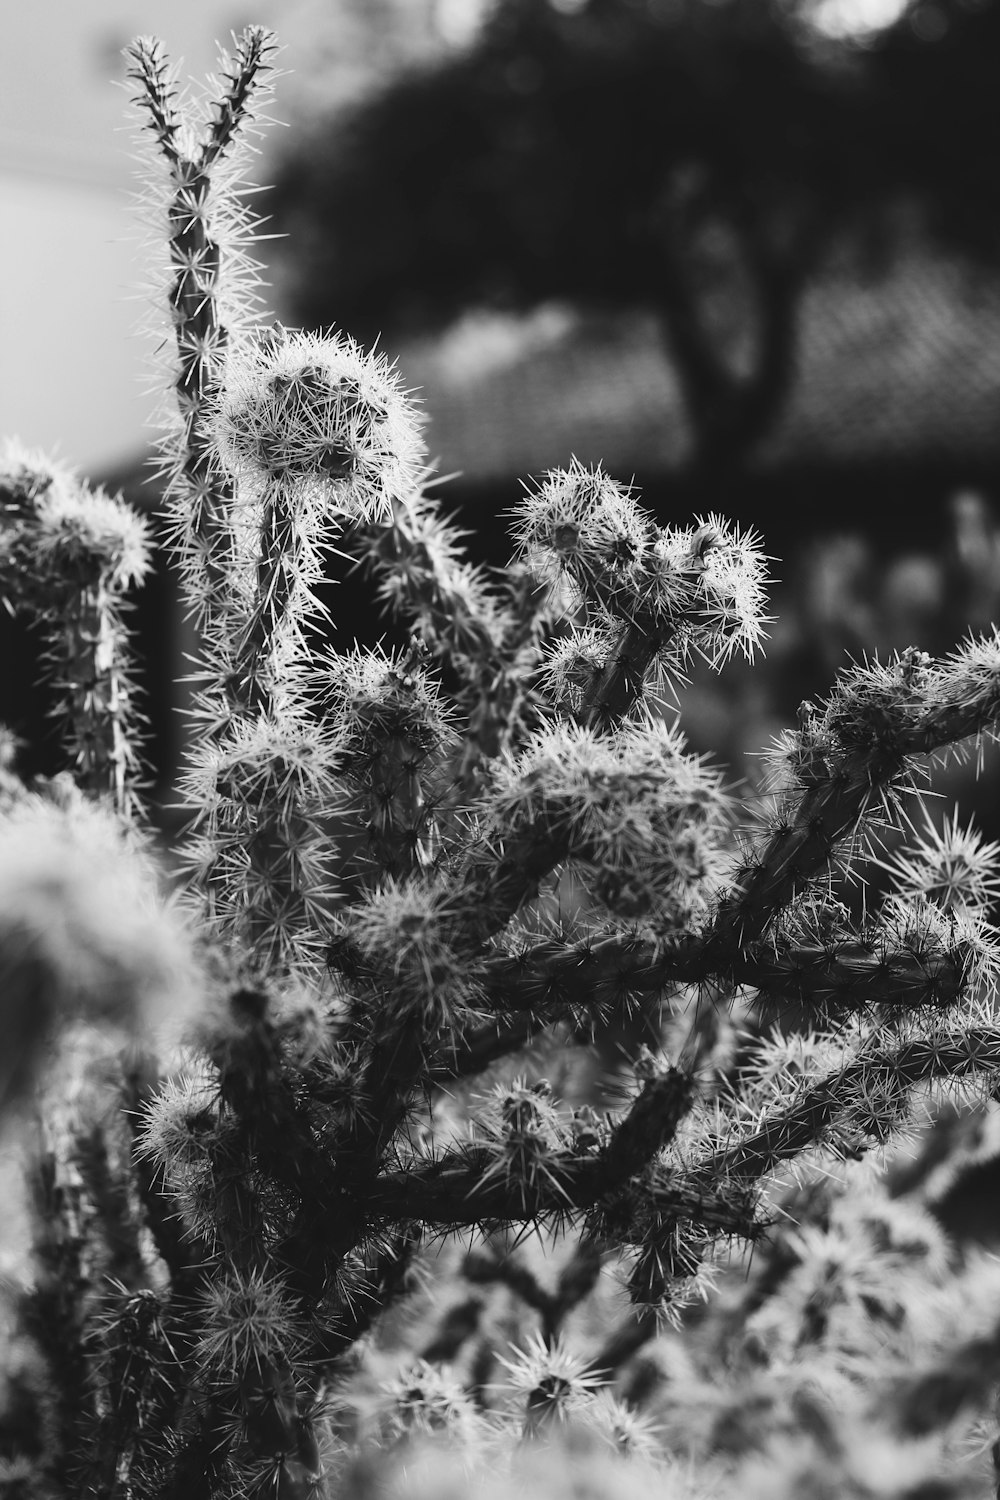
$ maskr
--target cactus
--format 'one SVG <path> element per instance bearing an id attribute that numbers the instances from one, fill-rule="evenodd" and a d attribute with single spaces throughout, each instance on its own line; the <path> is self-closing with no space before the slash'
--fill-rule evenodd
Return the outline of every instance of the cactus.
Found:
<path id="1" fill-rule="evenodd" d="M 1 468 L 0 582 L 9 605 L 39 622 L 66 723 L 67 775 L 22 786 L 6 743 L 0 767 L 0 948 L 12 1042 L 0 1101 L 23 1146 L 28 1271 L 10 1280 L 0 1419 L 0 1493 L 200 1500 L 524 1489 L 550 1494 L 972 1496 L 983 1473 L 962 1451 L 1000 1376 L 1000 1287 L 989 1251 L 1000 1225 L 987 1193 L 996 1171 L 997 938 L 989 920 L 999 853 L 955 817 L 939 832 L 915 818 L 927 765 L 992 733 L 1000 715 L 1000 633 L 972 639 L 940 660 L 912 650 L 849 667 L 770 752 L 770 795 L 748 810 L 661 707 L 695 653 L 721 669 L 735 651 L 752 660 L 766 636 L 766 562 L 757 539 L 716 517 L 663 527 L 628 486 L 576 462 L 542 477 L 513 507 L 511 567 L 494 575 L 471 566 L 428 490 L 419 415 L 392 368 L 342 335 L 254 327 L 239 155 L 265 95 L 272 38 L 249 27 L 198 120 L 182 109 L 161 45 L 143 38 L 129 49 L 129 75 L 158 153 L 176 415 L 162 445 L 173 546 L 203 642 L 184 791 L 192 823 L 159 896 L 145 830 L 124 611 L 126 590 L 149 566 L 145 529 L 122 505 L 16 448 Z M 338 651 L 328 644 L 317 586 L 334 545 L 364 564 L 412 639 L 401 653 Z M 623 1054 L 617 1104 L 586 1094 L 572 1060 L 622 1006 L 643 1022 L 647 1041 Z M 881 860 L 888 888 L 859 907 L 845 878 Z M 67 1030 L 79 1044 L 70 1087 L 45 1050 Z M 879 855 L 884 825 L 910 829 L 908 847 Z"/>

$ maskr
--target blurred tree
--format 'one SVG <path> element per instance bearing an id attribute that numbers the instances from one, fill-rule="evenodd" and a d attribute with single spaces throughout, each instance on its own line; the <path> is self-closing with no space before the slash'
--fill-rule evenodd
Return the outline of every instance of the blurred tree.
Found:
<path id="1" fill-rule="evenodd" d="M 758 0 L 497 0 L 476 45 L 400 76 L 357 109 L 299 134 L 279 171 L 275 203 L 280 227 L 291 228 L 298 258 L 288 275 L 296 317 L 309 325 L 339 323 L 361 338 L 439 328 L 473 305 L 523 310 L 551 298 L 580 306 L 647 309 L 656 315 L 686 403 L 694 464 L 715 467 L 737 464 L 775 426 L 795 377 L 797 311 L 804 286 L 825 254 L 844 239 L 885 249 L 900 222 L 912 230 L 914 204 L 924 228 L 980 256 L 994 246 L 1000 211 L 995 163 L 1000 121 L 991 71 L 1000 7 L 989 0 L 922 0 L 862 47 L 824 37 L 808 0 L 784 7 Z"/>
<path id="2" fill-rule="evenodd" d="M 294 282 L 296 315 L 309 324 L 338 322 L 360 337 L 440 326 L 472 305 L 524 308 L 552 298 L 578 304 L 652 309 L 658 318 L 687 403 L 695 457 L 702 462 L 735 462 L 774 424 L 794 374 L 795 311 L 801 288 L 827 238 L 829 199 L 847 193 L 850 159 L 837 132 L 861 101 L 853 69 L 821 69 L 809 60 L 789 25 L 758 0 L 592 1 L 571 7 L 542 0 L 499 0 L 477 45 L 463 55 L 399 79 L 351 117 L 300 136 L 279 175 L 276 205 L 281 228 L 290 227 L 302 255 Z"/>

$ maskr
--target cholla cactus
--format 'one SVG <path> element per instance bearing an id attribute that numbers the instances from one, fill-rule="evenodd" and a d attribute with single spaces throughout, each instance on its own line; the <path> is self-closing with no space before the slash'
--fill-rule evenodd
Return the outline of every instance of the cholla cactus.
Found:
<path id="1" fill-rule="evenodd" d="M 80 787 L 97 795 L 109 793 L 118 812 L 131 811 L 139 762 L 134 692 L 129 672 L 128 640 L 123 614 L 127 607 L 126 591 L 145 576 L 150 566 L 150 542 L 145 522 L 117 499 L 89 489 L 67 469 L 7 441 L 0 449 L 0 589 L 6 607 L 37 622 L 45 637 L 44 665 L 58 693 L 57 712 L 65 722 L 67 746 Z"/>
<path id="2" fill-rule="evenodd" d="M 971 640 L 939 661 L 911 651 L 848 669 L 772 751 L 772 796 L 756 813 L 740 803 L 659 706 L 693 652 L 721 668 L 737 650 L 752 659 L 765 634 L 765 562 L 756 539 L 715 518 L 661 527 L 630 488 L 576 462 L 545 476 L 514 506 L 512 567 L 493 577 L 471 567 L 425 489 L 419 417 L 392 369 L 345 338 L 249 325 L 245 218 L 234 208 L 241 142 L 254 119 L 273 43 L 251 27 L 224 68 L 221 95 L 188 119 L 158 42 L 133 44 L 129 72 L 159 152 L 178 410 L 164 443 L 175 550 L 203 640 L 196 722 L 184 784 L 193 823 L 175 870 L 196 940 L 182 977 L 191 1016 L 162 1059 L 94 1043 L 82 1083 L 49 1099 L 30 1177 L 31 1273 L 12 1283 L 0 1440 L 3 1493 L 201 1499 L 483 1491 L 599 1494 L 971 1496 L 982 1480 L 957 1451 L 1000 1374 L 1000 1286 L 986 1249 L 1000 1238 L 995 1206 L 969 1214 L 970 1184 L 993 1182 L 997 943 L 989 918 L 998 853 L 955 819 L 941 835 L 913 832 L 923 767 L 1000 720 L 1000 635 Z M 120 595 L 146 566 L 141 528 L 118 503 L 15 451 L 4 469 L 0 575 L 13 605 L 40 619 L 66 706 L 68 760 L 80 790 L 19 786 L 6 755 L 0 767 L 0 950 L 24 1046 L 8 1067 L 8 1091 L 23 1097 L 40 1070 L 41 1019 L 131 1017 L 182 939 L 128 904 L 140 817 Z M 332 545 L 365 561 L 413 640 L 400 655 L 333 652 L 321 639 L 317 588 Z M 623 1052 L 618 1109 L 584 1093 L 571 1060 L 623 1004 L 642 1020 L 648 1043 Z M 834 878 L 877 852 L 879 827 L 908 820 L 912 846 L 881 861 L 894 884 L 859 913 L 839 900 Z M 887 1175 L 875 1166 L 942 1106 L 954 1112 Z M 57 873 L 43 858 L 56 826 L 74 834 L 72 865 Z"/>

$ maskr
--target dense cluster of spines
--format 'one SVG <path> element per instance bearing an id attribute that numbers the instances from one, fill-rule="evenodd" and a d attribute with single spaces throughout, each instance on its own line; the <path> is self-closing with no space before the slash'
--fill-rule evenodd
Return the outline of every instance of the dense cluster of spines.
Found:
<path id="1" fill-rule="evenodd" d="M 764 635 L 765 560 L 755 539 L 713 516 L 688 527 L 659 526 L 631 489 L 577 462 L 546 475 L 514 508 L 515 561 L 504 575 L 473 568 L 425 488 L 419 417 L 388 364 L 343 337 L 246 326 L 253 295 L 234 175 L 274 47 L 267 32 L 250 27 L 225 68 L 219 94 L 192 124 L 157 42 L 133 44 L 129 72 L 163 164 L 177 420 L 166 443 L 175 548 L 201 634 L 196 720 L 182 792 L 196 814 L 183 853 L 184 904 L 199 935 L 183 976 L 197 1013 L 163 1074 L 144 1052 L 118 1073 L 119 1108 L 73 1116 L 37 1169 L 35 1284 L 21 1291 L 0 1424 L 2 1479 L 60 1499 L 71 1493 L 218 1500 L 250 1493 L 300 1500 L 388 1481 L 398 1460 L 412 1492 L 450 1482 L 447 1456 L 422 1469 L 421 1444 L 444 1441 L 487 1494 L 489 1470 L 556 1496 L 573 1481 L 573 1445 L 592 1455 L 604 1493 L 814 1494 L 922 1495 L 905 1434 L 946 1430 L 997 1375 L 996 1274 L 944 1234 L 968 1173 L 994 1170 L 988 1145 L 935 1190 L 936 1133 L 899 1191 L 862 1164 L 847 1191 L 835 1174 L 913 1128 L 943 1090 L 986 1099 L 1000 1060 L 995 1012 L 997 851 L 955 821 L 882 859 L 870 844 L 880 822 L 899 819 L 925 761 L 1000 718 L 1000 636 L 971 641 L 940 662 L 914 651 L 849 669 L 774 750 L 771 802 L 737 849 L 732 798 L 655 706 L 694 652 L 720 667 L 738 649 L 751 660 Z M 109 877 L 95 915 L 78 861 L 55 879 L 50 845 L 28 858 L 24 830 L 101 827 L 123 871 L 142 861 L 113 821 L 135 804 L 121 593 L 146 567 L 142 529 L 120 505 L 17 453 L 3 472 L 0 578 L 15 607 L 37 615 L 58 660 L 77 790 L 26 788 L 0 763 L 0 852 L 10 850 L 20 893 L 0 883 L 0 953 L 24 1038 L 3 1100 L 27 1094 L 48 1032 L 29 1024 L 28 1000 L 116 1021 L 168 977 L 178 930 L 132 909 Z M 411 624 L 412 646 L 398 655 L 335 652 L 318 639 L 324 560 L 335 544 L 368 564 L 383 602 Z M 572 1047 L 629 1013 L 659 1047 L 622 1046 L 620 1109 L 573 1095 Z M 833 898 L 830 870 L 864 848 L 891 883 L 860 919 Z M 891 1483 L 857 1488 L 857 1433 L 896 1465 Z M 392 1356 L 394 1305 L 424 1303 Z M 977 1331 L 954 1308 L 974 1296 L 992 1311 Z M 746 1282 L 723 1273 L 748 1243 L 757 1250 Z M 563 1442 L 566 1473 L 546 1473 L 543 1446 Z M 723 1287 L 704 1313 L 687 1312 L 719 1276 Z M 530 1264 L 531 1240 L 555 1250 L 549 1266 Z"/>
<path id="2" fill-rule="evenodd" d="M 575 462 L 569 469 L 553 471 L 520 505 L 513 535 L 525 560 L 551 588 L 556 607 L 579 628 L 549 653 L 549 681 L 577 722 L 601 731 L 623 720 L 640 700 L 682 675 L 686 661 L 696 652 L 719 667 L 738 649 L 752 659 L 765 636 L 765 570 L 756 535 L 740 531 L 714 515 L 692 528 L 659 527 L 640 507 L 631 492 L 606 475 Z"/>
<path id="3" fill-rule="evenodd" d="M 246 30 L 232 58 L 223 61 L 224 90 L 201 121 L 188 112 L 161 42 L 153 37 L 138 37 L 127 50 L 127 77 L 136 89 L 134 103 L 155 135 L 167 169 L 168 184 L 165 194 L 157 181 L 150 194 L 149 213 L 154 263 L 159 263 L 165 239 L 170 259 L 163 282 L 154 286 L 157 308 L 162 304 L 164 285 L 169 287 L 167 304 L 178 356 L 172 379 L 175 401 L 165 411 L 164 467 L 176 502 L 172 513 L 179 555 L 198 601 L 205 606 L 205 593 L 224 581 L 231 549 L 226 519 L 233 491 L 207 431 L 208 404 L 217 390 L 228 340 L 257 306 L 256 277 L 259 267 L 247 253 L 258 224 L 241 199 L 241 148 L 266 95 L 274 39 L 261 27 Z"/>
<path id="4" fill-rule="evenodd" d="M 8 441 L 0 451 L 0 597 L 8 610 L 37 624 L 44 642 L 43 667 L 56 697 L 54 707 L 78 785 L 95 796 L 110 795 L 117 810 L 125 815 L 133 809 L 141 764 L 140 733 L 126 622 L 128 590 L 142 581 L 151 567 L 151 544 L 147 524 L 119 500 L 85 485 L 72 472 Z"/>

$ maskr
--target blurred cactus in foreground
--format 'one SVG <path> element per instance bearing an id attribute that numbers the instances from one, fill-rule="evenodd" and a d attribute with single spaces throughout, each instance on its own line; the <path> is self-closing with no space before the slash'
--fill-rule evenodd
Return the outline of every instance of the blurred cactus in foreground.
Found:
<path id="1" fill-rule="evenodd" d="M 8 1026 L 0 1102 L 23 1144 L 22 1262 L 7 1275 L 0 1411 L 0 1496 L 215 1500 L 238 1497 L 525 1495 L 971 1497 L 987 1490 L 1000 1350 L 997 936 L 989 921 L 998 852 L 955 816 L 882 860 L 893 884 L 856 917 L 835 887 L 891 824 L 914 828 L 926 767 L 992 733 L 1000 715 L 1000 638 L 994 630 L 937 659 L 913 648 L 845 670 L 771 750 L 769 792 L 755 810 L 654 709 L 691 658 L 753 657 L 766 632 L 765 563 L 756 541 L 717 518 L 660 527 L 625 485 L 576 463 L 544 476 L 513 508 L 514 562 L 496 576 L 474 569 L 426 490 L 419 419 L 391 367 L 346 338 L 255 327 L 238 151 L 259 110 L 272 40 L 250 27 L 198 121 L 184 115 L 158 42 L 132 45 L 129 72 L 160 157 L 174 407 L 163 450 L 175 553 L 201 633 L 197 708 L 184 789 L 193 817 L 168 897 L 159 896 L 145 840 L 124 592 L 148 567 L 145 531 L 123 506 L 13 446 L 0 467 L 0 580 L 8 605 L 37 622 L 66 725 L 67 776 L 23 786 L 7 745 L 0 760 L 0 961 Z M 319 586 L 331 547 L 354 554 L 413 637 L 400 655 L 337 652 L 324 642 Z M 582 1092 L 572 1059 L 623 1004 L 642 1016 L 655 1043 L 623 1056 L 619 1109 L 600 1108 Z"/>

